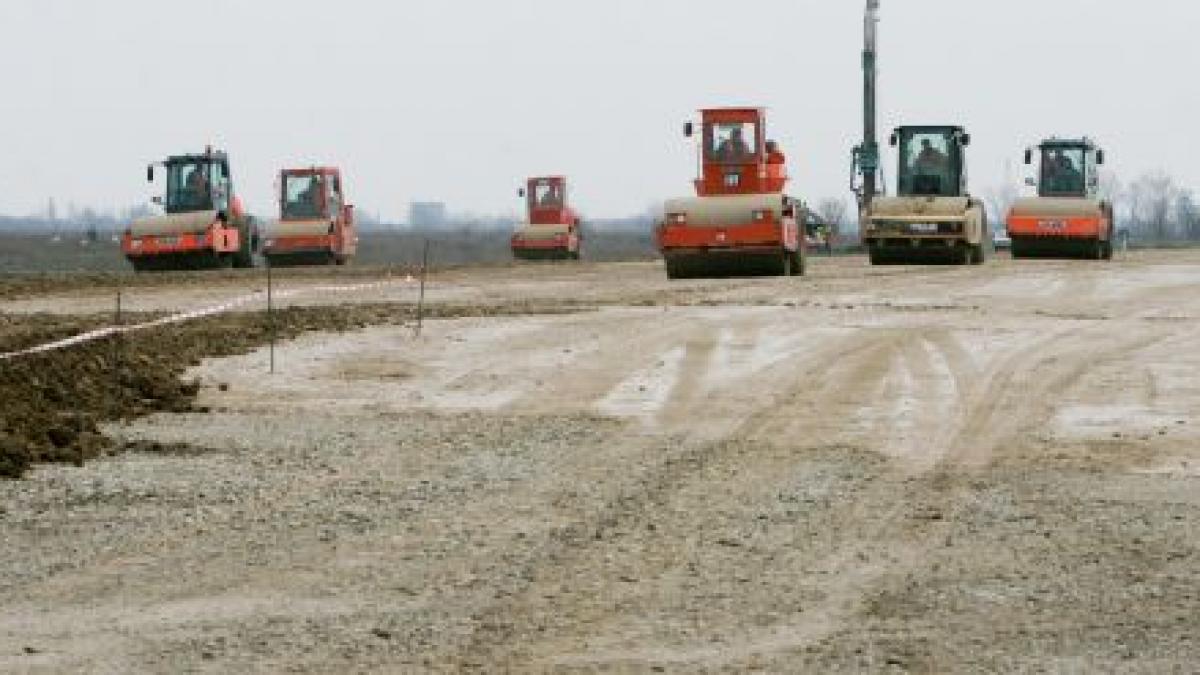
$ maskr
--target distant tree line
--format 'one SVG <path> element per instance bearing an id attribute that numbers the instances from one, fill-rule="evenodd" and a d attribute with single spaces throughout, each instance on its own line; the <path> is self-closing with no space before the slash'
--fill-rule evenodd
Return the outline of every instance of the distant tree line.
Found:
<path id="1" fill-rule="evenodd" d="M 1162 243 L 1182 241 L 1200 241 L 1200 211 L 1193 191 L 1177 184 L 1171 176 L 1163 172 L 1154 172 L 1143 175 L 1125 186 L 1114 177 L 1109 184 L 1109 189 L 1118 212 L 1118 226 L 1127 229 L 1133 238 L 1154 243 Z"/>

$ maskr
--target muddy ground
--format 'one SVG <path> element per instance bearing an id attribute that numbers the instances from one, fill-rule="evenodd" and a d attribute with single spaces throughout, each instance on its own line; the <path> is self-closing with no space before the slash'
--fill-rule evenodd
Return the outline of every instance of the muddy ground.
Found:
<path id="1" fill-rule="evenodd" d="M 392 229 L 369 229 L 360 233 L 360 245 L 354 264 L 366 267 L 414 267 L 421 264 L 425 242 L 430 242 L 432 263 L 441 266 L 450 265 L 505 264 L 513 261 L 510 247 L 511 229 L 500 227 L 488 228 L 451 226 L 425 229 L 404 227 Z M 64 232 L 56 241 L 51 232 L 13 231 L 0 228 L 0 275 L 18 275 L 53 278 L 67 275 L 90 274 L 96 276 L 112 276 L 130 272 L 130 266 L 122 255 L 119 240 L 113 240 L 111 233 L 105 232 L 95 241 L 88 240 L 81 231 Z M 585 223 L 583 256 L 588 261 L 650 260 L 656 257 L 650 224 Z"/>
<path id="2" fill-rule="evenodd" d="M 188 409 L 102 425 L 111 445 L 131 450 L 83 465 L 38 465 L 20 481 L 0 482 L 0 533 L 8 553 L 0 567 L 0 670 L 210 672 L 452 671 L 509 672 L 1193 672 L 1200 652 L 1200 254 L 1137 253 L 1112 263 L 999 261 L 985 268 L 867 268 L 861 259 L 819 260 L 810 278 L 668 282 L 656 264 L 520 266 L 439 273 L 429 281 L 434 315 L 419 338 L 400 315 L 412 289 L 390 286 L 350 298 L 321 296 L 318 280 L 290 280 L 292 313 L 315 318 L 278 349 L 273 377 L 254 336 L 255 311 L 195 325 L 187 344 L 212 344 L 248 332 L 235 346 L 184 351 L 204 360 L 171 381 L 199 383 Z M 95 321 L 75 312 L 92 291 L 58 288 L 9 295 L 7 326 Z M 220 291 L 169 279 L 138 291 L 132 305 L 151 314 L 253 289 L 254 279 L 231 274 Z M 344 325 L 323 323 L 342 313 L 374 313 Z"/>

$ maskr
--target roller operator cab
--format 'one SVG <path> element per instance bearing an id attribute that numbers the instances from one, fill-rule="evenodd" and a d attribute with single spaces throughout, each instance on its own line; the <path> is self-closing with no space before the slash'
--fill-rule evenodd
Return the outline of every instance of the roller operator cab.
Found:
<path id="1" fill-rule="evenodd" d="M 339 169 L 330 167 L 311 167 L 283 170 L 278 181 L 280 218 L 269 226 L 264 236 L 263 252 L 273 266 L 345 264 L 356 254 L 358 240 L 353 207 L 347 203 L 342 175 Z"/>
<path id="2" fill-rule="evenodd" d="M 865 209 L 862 218 L 863 239 L 873 264 L 940 262 L 982 264 L 995 248 L 983 202 L 969 195 L 965 152 L 971 137 L 959 126 L 908 126 L 897 128 L 889 142 L 898 152 L 897 195 L 876 197 Z"/>
<path id="3" fill-rule="evenodd" d="M 1104 151 L 1093 141 L 1086 139 L 1052 139 L 1026 151 L 1025 163 L 1038 168 L 1038 179 L 1030 178 L 1028 184 L 1037 188 L 1037 197 L 1017 200 L 1006 218 L 1013 258 L 1048 257 L 1111 259 L 1113 254 L 1114 212 L 1112 204 L 1100 196 L 1099 168 L 1104 162 Z"/>
<path id="4" fill-rule="evenodd" d="M 527 221 L 516 228 L 511 239 L 511 249 L 515 258 L 523 260 L 580 260 L 582 242 L 580 217 L 569 205 L 566 177 L 561 176 L 532 177 L 518 194 L 526 200 Z"/>
<path id="5" fill-rule="evenodd" d="M 805 274 L 807 255 L 802 223 L 805 206 L 782 192 L 788 180 L 785 157 L 777 144 L 768 140 L 765 110 L 760 108 L 725 108 L 702 110 L 700 128 L 689 122 L 684 128 L 686 137 L 699 137 L 699 177 L 693 182 L 696 196 L 666 201 L 663 218 L 656 228 L 657 245 L 664 258 L 669 278 L 740 276 L 760 274 L 789 276 Z"/>
<path id="6" fill-rule="evenodd" d="M 132 223 L 125 231 L 122 240 L 122 251 L 137 271 L 198 269 L 227 267 L 252 268 L 258 244 L 255 220 L 246 214 L 241 201 L 235 192 L 227 154 L 209 149 L 202 154 L 174 156 L 159 164 L 151 164 L 147 170 L 147 181 L 155 182 L 157 165 L 165 169 L 166 187 L 164 195 L 153 200 L 165 210 L 164 215 L 144 218 Z"/>

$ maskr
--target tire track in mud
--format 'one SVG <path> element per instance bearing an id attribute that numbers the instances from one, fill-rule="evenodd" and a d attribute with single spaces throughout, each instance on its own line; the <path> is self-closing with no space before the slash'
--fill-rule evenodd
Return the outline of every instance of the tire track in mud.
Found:
<path id="1" fill-rule="evenodd" d="M 618 551 L 630 569 L 651 570 L 654 560 L 669 560 L 673 557 L 660 549 L 695 546 L 686 542 L 696 524 L 720 519 L 718 512 L 708 519 L 701 514 L 716 507 L 708 499 L 725 479 L 740 486 L 742 498 L 752 503 L 774 490 L 782 494 L 796 467 L 795 452 L 806 453 L 789 437 L 758 440 L 739 452 L 733 450 L 774 418 L 788 418 L 798 402 L 821 377 L 827 363 L 858 363 L 863 356 L 866 364 L 850 371 L 849 381 L 862 382 L 861 372 L 875 372 L 890 361 L 901 335 L 897 330 L 853 337 L 817 357 L 800 374 L 791 374 L 783 392 L 760 404 L 756 412 L 726 430 L 725 437 L 687 446 L 678 461 L 668 460 L 639 480 L 636 502 L 625 501 L 622 508 L 611 510 L 601 522 L 604 531 L 613 533 L 636 532 L 642 529 L 635 524 L 664 519 L 660 514 L 689 514 L 676 528 L 658 527 L 657 541 L 626 544 L 645 554 L 639 558 L 628 548 Z M 756 646 L 748 650 L 731 649 L 728 643 L 715 652 L 710 644 L 647 650 L 639 660 L 626 650 L 610 653 L 574 653 L 568 645 L 546 649 L 541 653 L 503 654 L 503 643 L 513 641 L 529 643 L 531 634 L 545 639 L 538 631 L 515 629 L 511 605 L 496 609 L 508 630 L 492 639 L 475 640 L 466 652 L 488 654 L 476 662 L 554 665 L 636 665 L 653 662 L 694 663 L 697 659 L 709 663 L 719 652 L 727 657 L 793 643 L 797 630 L 815 640 L 837 626 L 827 620 L 831 613 L 821 612 L 821 625 L 789 626 L 782 633 L 746 638 Z M 592 549 L 608 549 L 598 531 L 594 542 L 582 541 L 580 547 L 555 556 L 553 563 L 534 563 L 558 571 L 557 582 L 538 585 L 553 588 L 575 579 L 595 577 L 584 572 L 595 559 L 613 556 Z M 857 540 L 854 529 L 870 519 L 863 516 L 892 502 L 889 492 L 876 489 L 850 511 L 851 517 L 840 520 L 845 527 L 828 527 L 829 532 L 845 532 L 846 540 Z M 807 561 L 809 567 L 828 570 L 839 569 L 861 553 L 837 538 L 829 543 L 834 553 Z M 584 625 L 617 621 L 609 606 L 611 594 L 622 594 L 619 586 L 587 601 L 572 604 L 590 608 L 591 618 L 576 619 Z M 833 587 L 823 578 L 823 588 L 805 588 L 809 595 L 838 594 L 838 586 L 855 584 L 852 577 L 833 575 Z M 797 534 L 795 540 L 782 548 L 812 551 L 808 534 Z M 530 588 L 525 594 L 531 607 L 524 612 L 536 616 L 541 594 Z M 772 573 L 778 568 L 769 560 L 759 562 L 760 574 Z M 553 611 L 543 608 L 536 624 L 548 625 Z M 686 396 L 689 405 L 704 407 L 701 398 Z M 754 565 L 745 560 L 740 566 L 752 577 Z M 725 497 L 718 504 L 737 500 Z M 565 652 L 571 656 L 556 658 Z"/>
<path id="2" fill-rule="evenodd" d="M 818 529 L 833 533 L 828 541 L 815 542 L 803 533 L 776 549 L 806 551 L 802 566 L 817 572 L 807 583 L 790 577 L 787 584 L 802 587 L 807 595 L 801 621 L 776 623 L 761 630 L 729 630 L 718 647 L 704 639 L 687 644 L 636 649 L 616 645 L 555 657 L 556 649 L 531 662 L 552 666 L 603 667 L 642 667 L 661 663 L 708 667 L 752 664 L 759 655 L 792 650 L 815 642 L 840 628 L 856 609 L 862 585 L 901 565 L 911 564 L 916 554 L 905 550 L 892 550 L 882 532 L 891 526 L 892 518 L 872 527 L 880 515 L 893 516 L 904 510 L 904 494 L 910 489 L 906 475 L 887 470 L 864 478 L 852 499 L 837 503 L 828 516 L 832 522 Z M 684 479 L 703 484 L 703 473 L 736 476 L 742 498 L 752 504 L 773 493 L 782 494 L 806 449 L 773 432 L 762 438 L 761 428 L 780 418 L 781 412 L 795 409 L 815 391 L 824 393 L 846 383 L 857 383 L 861 392 L 872 391 L 864 374 L 885 372 L 900 354 L 929 358 L 925 346 L 910 347 L 904 331 L 887 330 L 852 338 L 834 358 L 837 363 L 855 365 L 832 377 L 818 364 L 798 375 L 771 406 L 763 406 L 734 430 L 720 446 L 739 443 L 736 439 L 757 436 L 763 444 L 744 453 L 718 453 L 702 470 Z M 738 564 L 748 577 L 765 577 L 778 573 L 781 565 L 769 558 L 757 560 L 747 559 Z M 673 510 L 706 509 L 706 497 Z M 687 486 L 680 484 L 671 493 L 678 500 Z M 693 493 L 707 494 L 711 488 L 694 487 Z M 717 503 L 738 501 L 725 494 Z M 848 447 L 841 453 L 854 454 Z M 696 515 L 698 521 L 710 520 Z"/>
<path id="3" fill-rule="evenodd" d="M 1001 445 L 1045 425 L 1051 418 L 1062 395 L 1093 368 L 1122 354 L 1141 349 L 1159 340 L 1166 332 L 1162 329 L 1138 331 L 1124 334 L 1111 322 L 1102 322 L 1098 327 L 1083 330 L 1073 327 L 1065 328 L 1037 341 L 1029 347 L 1016 350 L 984 376 L 984 381 L 971 396 L 967 408 L 971 412 L 955 436 L 950 450 L 952 462 L 970 468 L 981 468 L 991 461 Z"/>
<path id="4" fill-rule="evenodd" d="M 629 316 L 590 315 L 573 329 L 582 335 L 591 335 L 586 341 L 593 344 L 586 353 L 579 356 L 564 372 L 547 369 L 543 374 L 549 390 L 531 392 L 517 398 L 507 407 L 510 412 L 560 414 L 564 402 L 570 402 L 581 410 L 615 414 L 619 416 L 642 417 L 650 399 L 668 395 L 681 371 L 677 352 L 682 344 L 693 347 L 704 340 L 690 337 L 699 330 L 696 325 L 668 314 L 658 321 L 661 311 L 650 313 L 640 313 Z M 619 326 L 621 335 L 601 337 L 604 330 Z"/>
<path id="5" fill-rule="evenodd" d="M 581 514 L 577 520 L 550 533 L 542 546 L 525 560 L 517 576 L 529 580 L 525 587 L 506 591 L 506 598 L 476 618 L 476 634 L 459 649 L 455 661 L 464 666 L 505 663 L 526 664 L 541 660 L 533 654 L 518 655 L 509 650 L 515 644 L 527 644 L 527 653 L 539 638 L 545 638 L 545 627 L 563 619 L 559 609 L 542 602 L 545 597 L 560 597 L 564 589 L 583 579 L 595 581 L 598 575 L 584 572 L 598 560 L 610 560 L 615 553 L 611 540 L 639 532 L 652 539 L 688 536 L 688 526 L 672 529 L 654 525 L 679 491 L 686 487 L 706 484 L 704 473 L 721 469 L 723 463 L 753 466 L 744 455 L 735 456 L 726 440 L 686 440 L 663 429 L 657 434 L 622 438 L 623 467 L 641 466 L 646 468 L 630 473 L 615 485 L 605 483 L 608 494 L 596 508 Z M 838 360 L 864 347 L 851 338 L 848 342 L 819 349 L 799 380 L 814 380 L 827 361 Z M 595 603 L 572 602 L 570 608 L 596 607 Z M 601 605 L 596 621 L 609 613 L 608 608 Z M 609 584 L 628 584 L 618 579 L 606 579 Z M 597 591 L 601 604 L 609 593 Z M 708 350 L 697 351 L 702 362 Z M 752 482 L 756 493 L 764 484 Z M 629 568 L 639 568 L 639 564 L 630 561 Z M 768 471 L 777 480 L 780 474 Z M 640 461 L 629 461 L 640 455 Z"/>
<path id="6" fill-rule="evenodd" d="M 957 385 L 950 391 L 963 393 L 952 425 L 932 439 L 926 459 L 915 463 L 906 457 L 869 481 L 851 504 L 843 522 L 849 534 L 823 548 L 825 555 L 812 567 L 833 572 L 822 579 L 821 599 L 801 612 L 798 620 L 776 624 L 757 631 L 736 631 L 717 646 L 702 640 L 689 645 L 629 650 L 626 646 L 587 650 L 550 659 L 548 664 L 587 667 L 610 666 L 644 666 L 657 663 L 711 667 L 743 666 L 788 653 L 792 662 L 805 660 L 800 650 L 847 629 L 872 592 L 885 579 L 919 567 L 929 548 L 939 545 L 940 528 L 914 532 L 912 522 L 924 522 L 923 511 L 954 522 L 958 509 L 969 508 L 971 488 L 960 480 L 946 479 L 961 467 L 977 469 L 1007 437 L 1018 436 L 1048 419 L 1049 412 L 1039 410 L 1025 425 L 1011 425 L 996 415 L 997 410 L 1019 415 L 1038 407 L 1048 398 L 1071 387 L 1086 371 L 1091 358 L 1107 358 L 1156 339 L 1146 335 L 1115 341 L 1097 354 L 1072 362 L 1073 349 L 1057 350 L 1019 371 L 1013 366 L 1025 356 L 1022 348 L 983 372 L 956 338 L 947 332 L 929 331 L 914 341 L 912 332 L 888 332 L 858 344 L 841 359 L 861 358 L 857 366 L 847 370 L 850 381 L 864 382 L 863 374 L 894 368 L 898 359 L 913 365 L 914 371 L 935 387 L 947 370 Z M 786 457 L 764 462 L 761 454 L 738 475 L 739 482 L 755 484 L 767 492 L 790 466 Z M 730 438 L 746 437 L 777 413 L 765 412 L 750 417 Z M 1037 342 L 1040 351 L 1068 335 L 1080 341 L 1079 330 L 1065 329 Z M 1018 387 L 1020 376 L 1038 373 L 1047 383 L 1036 391 Z M 793 405 L 810 393 L 803 384 L 790 390 L 785 398 Z M 983 447 L 962 448 L 966 439 L 987 439 Z M 724 458 L 711 456 L 699 473 L 719 465 Z M 819 390 L 826 390 L 843 380 L 834 376 Z M 954 415 L 954 410 L 938 409 L 936 415 Z M 811 540 L 795 543 L 813 548 Z M 1048 374 L 1047 363 L 1057 366 Z M 859 391 L 871 391 L 864 383 Z"/>
<path id="7" fill-rule="evenodd" d="M 627 494 L 611 503 L 622 508 L 608 508 L 592 541 L 576 537 L 576 546 L 548 555 L 546 560 L 531 560 L 532 568 L 570 569 L 588 561 L 593 548 L 604 548 L 602 531 L 630 530 L 630 522 L 652 519 L 655 511 L 645 508 L 652 504 L 667 505 L 673 496 L 689 485 L 706 482 L 696 476 L 732 463 L 741 473 L 739 484 L 750 487 L 752 493 L 767 491 L 794 467 L 790 453 L 796 449 L 794 445 L 766 445 L 762 447 L 784 448 L 787 452 L 770 462 L 750 461 L 744 454 L 730 455 L 727 441 L 718 440 L 688 447 L 677 460 L 668 459 L 657 468 L 639 478 L 635 498 Z M 850 337 L 836 346 L 815 354 L 808 367 L 799 374 L 789 375 L 791 385 L 769 402 L 762 402 L 757 413 L 732 428 L 726 438 L 740 439 L 778 415 L 789 418 L 799 398 L 810 390 L 814 382 L 820 382 L 827 363 L 856 362 L 859 355 L 866 355 L 868 371 L 877 369 L 890 358 L 897 342 L 902 336 L 902 331 L 885 331 L 881 333 Z M 514 627 L 517 614 L 511 605 L 503 604 L 491 612 L 506 629 L 501 635 L 491 631 L 491 637 L 480 636 L 464 649 L 464 654 L 478 654 L 488 650 L 487 657 L 465 658 L 467 662 L 507 662 L 494 651 L 520 633 Z M 879 508 L 878 502 L 891 502 L 884 492 L 876 491 L 878 498 L 859 509 L 865 512 Z M 833 567 L 841 565 L 836 558 L 830 557 L 816 564 Z M 524 595 L 535 599 L 540 595 L 530 589 Z M 564 573 L 562 579 L 588 576 Z M 846 521 L 849 526 L 864 519 L 852 518 Z M 850 376 L 850 381 L 863 381 L 867 378 Z M 543 614 L 542 625 L 550 623 Z M 798 547 L 811 542 L 795 542 Z M 700 354 L 707 355 L 707 350 L 699 350 Z"/>
<path id="8" fill-rule="evenodd" d="M 862 612 L 866 599 L 886 578 L 897 578 L 920 567 L 929 550 L 940 545 L 953 523 L 958 522 L 974 504 L 970 473 L 981 471 L 1001 445 L 1045 424 L 1054 409 L 1042 403 L 1069 389 L 1085 375 L 1091 359 L 1067 360 L 1076 350 L 1061 348 L 1021 368 L 1018 364 L 1027 359 L 1025 349 L 1009 355 L 989 369 L 975 388 L 963 387 L 967 400 L 961 407 L 966 414 L 955 433 L 948 435 L 949 443 L 937 451 L 938 461 L 914 473 L 911 465 L 880 478 L 869 497 L 854 505 L 853 522 L 874 524 L 845 550 L 832 553 L 829 565 L 843 572 L 829 583 L 830 594 L 819 610 L 808 615 L 811 619 L 791 625 L 786 632 L 797 640 L 764 640 L 735 654 L 742 658 L 761 654 L 765 646 L 792 653 L 821 639 L 844 632 L 854 616 Z M 1117 340 L 1093 356 L 1105 360 L 1156 341 L 1155 334 Z M 1079 331 L 1069 328 L 1037 341 L 1038 348 L 1048 347 L 1066 337 L 1080 338 Z M 1018 380 L 1036 373 L 1040 386 L 1029 389 Z M 1000 411 L 1026 422 L 1012 425 L 999 417 Z M 883 551 L 889 562 L 884 565 L 874 562 Z M 950 362 L 963 363 L 961 357 L 951 357 Z"/>

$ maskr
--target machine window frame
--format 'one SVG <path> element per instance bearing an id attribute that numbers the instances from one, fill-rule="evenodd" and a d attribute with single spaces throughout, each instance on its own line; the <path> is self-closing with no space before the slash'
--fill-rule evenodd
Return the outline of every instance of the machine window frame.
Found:
<path id="1" fill-rule="evenodd" d="M 1085 144 L 1047 144 L 1040 147 L 1040 156 L 1038 172 L 1039 195 L 1050 197 L 1075 197 L 1086 196 L 1088 191 L 1090 171 L 1089 160 L 1091 156 L 1091 149 Z M 1069 190 L 1051 189 L 1052 183 L 1048 174 L 1048 158 L 1055 150 L 1077 155 L 1073 156 L 1068 155 L 1068 159 L 1075 160 L 1076 170 L 1079 174 L 1079 182 Z"/>
<path id="2" fill-rule="evenodd" d="M 551 209 L 563 209 L 566 205 L 566 188 L 564 182 L 550 178 L 543 178 L 530 181 L 529 192 L 530 209 L 546 210 Z M 545 203 L 545 191 L 553 190 L 557 197 L 554 203 Z"/>
<path id="3" fill-rule="evenodd" d="M 898 193 L 905 196 L 960 197 L 962 192 L 963 164 L 962 144 L 959 130 L 950 128 L 930 128 L 915 127 L 899 130 Z M 917 190 L 916 180 L 920 176 L 936 176 L 936 174 L 917 174 L 916 169 L 919 158 L 919 152 L 913 152 L 921 137 L 938 136 L 945 141 L 945 159 L 948 165 L 947 170 L 943 175 L 947 182 L 937 191 Z"/>
<path id="4" fill-rule="evenodd" d="M 295 220 L 304 220 L 321 219 L 327 217 L 328 207 L 328 196 L 321 193 L 328 189 L 319 174 L 307 173 L 284 174 L 281 189 L 281 214 L 284 219 Z M 319 201 L 315 208 L 310 208 L 301 201 L 301 196 L 310 190 L 314 180 L 322 186 L 316 192 Z M 292 181 L 308 180 L 299 191 L 295 193 L 294 199 L 290 190 Z"/>
<path id="5" fill-rule="evenodd" d="M 703 134 L 704 154 L 706 161 L 714 164 L 730 166 L 738 166 L 758 163 L 762 159 L 764 130 L 761 120 L 713 120 L 704 123 Z M 720 152 L 721 146 L 728 138 L 719 141 L 718 130 L 722 127 L 733 127 L 740 126 L 744 133 L 748 130 L 750 134 L 749 138 L 745 140 L 748 152 L 744 157 L 736 158 L 723 157 Z"/>
<path id="6" fill-rule="evenodd" d="M 182 158 L 167 163 L 167 172 L 166 190 L 164 207 L 167 213 L 188 213 L 214 209 L 213 188 L 213 162 L 205 158 Z M 201 170 L 206 183 L 206 193 L 200 198 L 189 197 L 190 191 L 186 186 L 196 170 Z"/>

